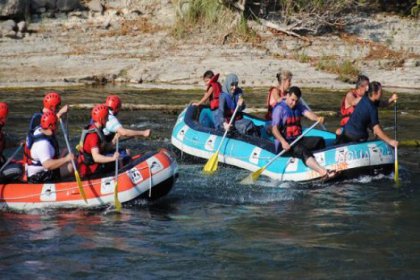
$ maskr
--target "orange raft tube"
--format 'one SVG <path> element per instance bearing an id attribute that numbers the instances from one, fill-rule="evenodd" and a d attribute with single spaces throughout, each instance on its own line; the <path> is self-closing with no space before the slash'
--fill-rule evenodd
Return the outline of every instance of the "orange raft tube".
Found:
<path id="1" fill-rule="evenodd" d="M 81 182 L 87 199 L 87 204 L 80 195 L 76 181 L 38 184 L 18 183 L 0 184 L 0 208 L 5 209 L 26 210 L 44 208 L 92 208 L 102 207 L 114 203 L 115 174 L 103 174 L 101 178 L 85 180 Z M 138 198 L 153 200 L 157 199 L 165 195 L 170 191 L 178 176 L 178 169 L 176 161 L 167 150 L 162 149 L 157 152 L 150 152 L 136 158 L 127 165 L 121 168 L 118 173 L 118 197 L 121 203 L 126 203 L 134 200 Z"/>

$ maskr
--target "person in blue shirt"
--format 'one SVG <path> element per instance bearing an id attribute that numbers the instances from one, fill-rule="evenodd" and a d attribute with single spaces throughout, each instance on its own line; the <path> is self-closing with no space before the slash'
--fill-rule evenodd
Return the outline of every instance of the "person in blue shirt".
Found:
<path id="1" fill-rule="evenodd" d="M 351 115 L 349 120 L 344 127 L 342 135 L 337 140 L 338 143 L 357 142 L 367 141 L 369 137 L 368 129 L 372 130 L 375 135 L 393 147 L 397 147 L 399 143 L 395 140 L 390 138 L 383 130 L 380 125 L 378 115 L 378 108 L 382 94 L 382 85 L 378 82 L 375 81 L 370 83 L 369 87 L 368 94 L 362 97 L 362 98 Z"/>
<path id="2" fill-rule="evenodd" d="M 245 102 L 243 97 L 243 93 L 242 89 L 238 87 L 239 80 L 237 74 L 229 74 L 226 78 L 222 88 L 222 92 L 219 98 L 219 105 L 217 114 L 215 118 L 216 122 L 215 127 L 219 130 L 224 130 L 228 129 L 229 123 L 232 116 L 235 110 L 236 106 L 239 106 L 238 110 L 235 116 L 233 123 L 233 127 L 241 134 L 256 136 L 258 136 L 257 130 L 252 121 L 248 119 L 243 118 L 242 111 L 246 108 Z"/>
<path id="3" fill-rule="evenodd" d="M 320 176 L 326 179 L 330 179 L 336 175 L 336 171 L 328 170 L 319 164 L 314 157 L 312 150 L 318 150 L 325 147 L 325 140 L 321 137 L 304 137 L 292 146 L 289 145 L 302 134 L 301 117 L 303 116 L 313 121 L 320 121 L 320 123 L 324 123 L 324 118 L 317 115 L 311 111 L 299 101 L 302 95 L 301 90 L 297 87 L 293 86 L 288 91 L 284 99 L 274 107 L 272 118 L 272 133 L 275 138 L 275 145 L 277 154 L 282 149 L 288 151 L 286 156 L 292 156 L 300 159 L 309 167 L 320 174 Z"/>

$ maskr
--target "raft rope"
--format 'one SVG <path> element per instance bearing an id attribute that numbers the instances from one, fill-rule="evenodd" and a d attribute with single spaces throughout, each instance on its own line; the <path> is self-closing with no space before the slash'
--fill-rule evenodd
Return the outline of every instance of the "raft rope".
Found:
<path id="1" fill-rule="evenodd" d="M 47 194 L 47 192 L 42 192 L 37 194 L 32 194 L 24 196 L 9 198 L 8 197 L 6 201 L 4 198 L 0 198 L 0 203 L 2 202 L 7 203 L 7 201 L 19 200 L 24 199 L 38 197 L 44 195 L 42 194 Z M 78 186 L 76 184 L 76 186 L 64 189 L 53 191 L 49 191 L 48 193 L 52 194 L 56 194 L 74 190 L 78 190 Z M 150 180 L 149 191 L 149 197 L 151 196 L 152 180 L 152 175 L 151 170 L 148 165 L 147 167 L 140 168 L 139 171 L 141 170 L 148 169 L 149 171 Z M 44 201 L 47 202 L 58 202 L 56 201 Z M 97 185 L 101 183 L 96 183 L 92 186 Z M 47 184 L 52 184 L 56 185 L 53 183 L 44 183 Z M 31 202 L 21 202 L 24 203 L 33 203 Z M 99 197 L 93 197 L 96 198 L 101 198 Z M 84 188 L 84 185 L 81 186 Z M 89 185 L 91 184 L 86 184 Z"/>

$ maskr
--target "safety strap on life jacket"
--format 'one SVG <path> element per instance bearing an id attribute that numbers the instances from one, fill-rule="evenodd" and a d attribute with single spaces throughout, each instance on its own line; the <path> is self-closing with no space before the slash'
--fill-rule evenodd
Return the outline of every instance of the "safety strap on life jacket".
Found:
<path id="1" fill-rule="evenodd" d="M 91 165 L 95 163 L 93 159 L 93 157 L 91 153 L 85 152 L 84 148 L 84 144 L 87 136 L 88 135 L 92 133 L 96 133 L 98 136 L 100 140 L 101 144 L 105 142 L 105 137 L 101 129 L 98 129 L 96 126 L 88 125 L 82 131 L 78 147 L 79 155 L 80 160 L 86 165 Z"/>

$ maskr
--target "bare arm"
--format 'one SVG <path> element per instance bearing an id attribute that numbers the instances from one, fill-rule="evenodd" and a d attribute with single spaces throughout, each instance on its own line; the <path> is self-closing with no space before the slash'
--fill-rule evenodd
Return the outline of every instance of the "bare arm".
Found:
<path id="1" fill-rule="evenodd" d="M 126 137 L 139 137 L 141 136 L 146 137 L 150 136 L 150 129 L 144 130 L 137 130 L 127 129 L 123 127 L 121 127 L 117 129 L 117 133 L 121 136 Z"/>
<path id="2" fill-rule="evenodd" d="M 384 141 L 390 145 L 394 147 L 397 147 L 399 142 L 393 139 L 392 139 L 384 132 L 379 124 L 378 124 L 374 126 L 373 129 L 374 134 L 378 136 L 380 139 Z"/>
<path id="3" fill-rule="evenodd" d="M 43 162 L 42 165 L 45 169 L 50 170 L 54 170 L 60 167 L 74 159 L 74 156 L 71 152 L 64 157 L 57 159 L 50 159 Z"/>
<path id="4" fill-rule="evenodd" d="M 307 110 L 303 113 L 304 116 L 313 121 L 317 121 L 319 120 L 322 125 L 324 122 L 324 117 L 321 117 L 314 113 L 314 112 Z"/>
<path id="5" fill-rule="evenodd" d="M 107 163 L 115 161 L 119 157 L 119 153 L 117 152 L 115 152 L 113 156 L 105 156 L 99 153 L 99 149 L 97 148 L 93 148 L 91 151 L 93 159 L 95 163 Z"/>
<path id="6" fill-rule="evenodd" d="M 289 144 L 284 138 L 281 134 L 279 130 L 277 125 L 276 125 L 272 127 L 272 133 L 276 139 L 280 142 L 283 149 L 287 151 L 288 150 L 290 149 L 290 145 Z"/>
<path id="7" fill-rule="evenodd" d="M 208 100 L 213 92 L 213 87 L 210 87 L 205 93 L 201 100 L 197 103 L 193 103 L 193 105 L 198 106 L 202 104 Z"/>

